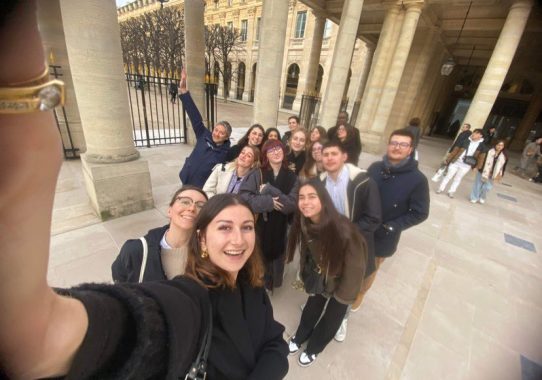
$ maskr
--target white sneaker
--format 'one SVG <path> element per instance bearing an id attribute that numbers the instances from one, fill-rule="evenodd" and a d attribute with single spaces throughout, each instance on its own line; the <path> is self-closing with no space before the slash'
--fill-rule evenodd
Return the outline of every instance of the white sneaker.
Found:
<path id="1" fill-rule="evenodd" d="M 293 337 L 289 340 L 288 344 L 289 350 L 289 354 L 292 355 L 298 352 L 300 346 L 296 344 L 293 340 L 296 337 Z"/>
<path id="2" fill-rule="evenodd" d="M 436 194 L 441 194 L 442 192 L 442 190 L 438 189 L 436 190 Z"/>
<path id="3" fill-rule="evenodd" d="M 484 204 L 485 202 L 485 200 L 481 198 L 480 198 L 479 202 L 481 203 L 479 204 Z"/>
<path id="4" fill-rule="evenodd" d="M 452 192 L 448 192 L 448 197 L 450 198 L 454 198 L 454 193 Z"/>
<path id="5" fill-rule="evenodd" d="M 334 339 L 338 342 L 342 342 L 345 340 L 347 332 L 347 319 L 343 319 L 343 320 L 339 328 L 334 337 Z"/>
<path id="6" fill-rule="evenodd" d="M 303 311 L 306 305 L 306 303 L 304 303 L 300 305 L 301 312 L 302 311 Z"/>
<path id="7" fill-rule="evenodd" d="M 315 360 L 316 358 L 316 354 L 310 354 L 310 355 L 305 352 L 302 352 L 300 356 L 299 355 L 298 364 L 302 367 L 307 367 L 312 364 Z"/>
<path id="8" fill-rule="evenodd" d="M 470 202 L 474 204 L 478 202 L 477 200 L 473 199 L 471 199 Z M 482 203 L 484 202 L 479 202 Z"/>

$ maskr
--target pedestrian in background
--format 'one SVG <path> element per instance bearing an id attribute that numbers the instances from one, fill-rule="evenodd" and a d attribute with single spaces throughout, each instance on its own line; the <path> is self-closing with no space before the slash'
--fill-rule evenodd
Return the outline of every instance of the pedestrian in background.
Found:
<path id="1" fill-rule="evenodd" d="M 471 203 L 476 203 L 485 204 L 487 197 L 487 195 L 493 187 L 494 181 L 500 182 L 504 174 L 508 159 L 505 150 L 505 140 L 499 140 L 495 146 L 488 151 L 481 167 L 476 173 L 476 177 L 470 196 Z"/>

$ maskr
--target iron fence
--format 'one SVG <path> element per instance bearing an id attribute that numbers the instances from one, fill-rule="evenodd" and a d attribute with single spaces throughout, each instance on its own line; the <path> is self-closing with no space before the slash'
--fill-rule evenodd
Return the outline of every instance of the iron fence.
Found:
<path id="1" fill-rule="evenodd" d="M 125 75 L 127 84 L 134 142 L 137 147 L 182 143 L 186 143 L 186 115 L 184 109 L 177 95 L 177 80 L 173 78 L 144 75 L 127 71 Z"/>
<path id="2" fill-rule="evenodd" d="M 302 95 L 300 110 L 299 114 L 300 124 L 309 130 L 313 128 L 316 124 L 318 117 L 320 105 L 320 97 L 311 95 Z"/>
<path id="3" fill-rule="evenodd" d="M 64 106 L 60 106 L 55 108 L 53 112 L 56 124 L 60 134 L 63 148 L 64 158 L 69 159 L 76 159 L 80 157 L 79 153 L 79 149 L 74 146 L 74 144 L 66 111 Z M 62 71 L 62 67 L 58 65 L 49 65 L 50 75 L 54 76 L 54 78 L 60 78 L 64 75 L 60 72 Z"/>

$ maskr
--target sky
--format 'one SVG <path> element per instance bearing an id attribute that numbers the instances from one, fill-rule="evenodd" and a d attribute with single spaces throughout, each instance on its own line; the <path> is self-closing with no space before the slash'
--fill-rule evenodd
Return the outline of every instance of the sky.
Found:
<path id="1" fill-rule="evenodd" d="M 121 7 L 135 0 L 116 0 L 116 3 L 117 7 Z"/>

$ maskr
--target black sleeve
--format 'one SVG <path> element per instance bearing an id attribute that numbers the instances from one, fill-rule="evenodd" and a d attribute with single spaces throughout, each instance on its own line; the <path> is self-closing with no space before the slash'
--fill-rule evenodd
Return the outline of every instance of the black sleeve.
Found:
<path id="1" fill-rule="evenodd" d="M 57 292 L 80 300 L 84 305 L 88 315 L 88 329 L 82 344 L 75 357 L 66 379 L 116 379 L 157 378 L 164 379 L 184 377 L 197 352 L 199 345 L 202 320 L 205 316 L 201 312 L 203 303 L 208 302 L 205 290 L 188 278 L 178 278 L 171 281 L 152 282 L 143 284 L 123 284 L 111 285 L 89 284 L 80 287 Z"/>
<path id="2" fill-rule="evenodd" d="M 381 201 L 378 186 L 373 179 L 369 177 L 366 183 L 361 187 L 357 196 L 360 198 L 362 214 L 358 220 L 353 221 L 358 227 L 362 234 L 368 233 L 371 234 L 378 229 L 382 222 Z"/>
<path id="3" fill-rule="evenodd" d="M 241 149 L 240 145 L 238 144 L 236 144 L 227 151 L 225 162 L 229 162 L 234 160 L 239 156 Z"/>
<path id="4" fill-rule="evenodd" d="M 138 277 L 141 268 L 142 256 L 142 252 L 143 248 L 140 239 L 130 239 L 125 242 L 121 248 L 120 253 L 111 265 L 111 269 L 112 277 L 115 282 L 137 282 L 134 278 L 134 272 Z"/>

